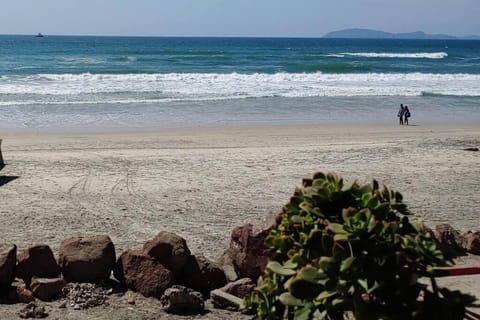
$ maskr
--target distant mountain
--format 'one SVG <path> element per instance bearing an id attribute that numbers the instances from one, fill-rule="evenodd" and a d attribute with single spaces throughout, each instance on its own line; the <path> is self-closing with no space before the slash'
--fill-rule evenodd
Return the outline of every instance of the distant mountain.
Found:
<path id="1" fill-rule="evenodd" d="M 449 35 L 441 34 L 428 34 L 421 31 L 414 32 L 408 33 L 390 33 L 382 31 L 367 29 L 360 29 L 346 29 L 338 31 L 329 32 L 323 37 L 328 38 L 351 38 L 374 39 L 459 39 L 480 40 L 480 36 L 457 37 Z"/>

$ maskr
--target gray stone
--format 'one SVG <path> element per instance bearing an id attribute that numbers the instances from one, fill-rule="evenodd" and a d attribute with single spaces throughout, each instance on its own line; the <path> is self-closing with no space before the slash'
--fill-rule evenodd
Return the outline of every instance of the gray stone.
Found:
<path id="1" fill-rule="evenodd" d="M 254 290 L 256 286 L 256 284 L 249 278 L 243 278 L 233 282 L 231 282 L 219 289 L 225 292 L 240 298 L 244 298 L 250 295 Z"/>
<path id="2" fill-rule="evenodd" d="M 87 283 L 68 283 L 62 290 L 62 296 L 65 302 L 68 302 L 69 305 L 76 310 L 81 310 L 103 305 L 108 305 L 108 295 L 107 290 L 101 287 L 97 284 Z"/>
<path id="3" fill-rule="evenodd" d="M 43 306 L 39 306 L 34 302 L 30 302 L 25 308 L 19 311 L 19 314 L 20 318 L 45 318 L 49 315 L 46 313 L 45 309 Z"/>
<path id="4" fill-rule="evenodd" d="M 205 311 L 205 304 L 201 293 L 188 288 L 181 286 L 175 285 L 166 290 L 160 301 L 164 310 L 170 313 L 176 314 L 187 315 L 191 315 L 200 314 Z"/>
<path id="5" fill-rule="evenodd" d="M 210 296 L 214 307 L 219 309 L 238 310 L 243 307 L 243 300 L 235 296 L 218 289 L 215 290 L 211 291 Z"/>

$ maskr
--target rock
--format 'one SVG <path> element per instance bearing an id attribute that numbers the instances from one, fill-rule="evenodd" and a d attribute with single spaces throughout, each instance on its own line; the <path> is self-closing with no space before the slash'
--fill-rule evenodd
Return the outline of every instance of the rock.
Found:
<path id="1" fill-rule="evenodd" d="M 444 255 L 448 259 L 452 259 L 465 254 L 465 252 L 462 247 L 463 239 L 459 231 L 454 229 L 451 225 L 447 224 L 436 225 L 434 232 L 433 233 L 435 237 L 438 242 L 440 249 Z"/>
<path id="2" fill-rule="evenodd" d="M 160 302 L 165 311 L 175 314 L 186 315 L 192 315 L 199 314 L 203 313 L 205 308 L 205 304 L 201 293 L 188 288 L 181 286 L 175 285 L 166 290 L 163 296 L 161 297 Z"/>
<path id="3" fill-rule="evenodd" d="M 463 248 L 468 252 L 475 255 L 480 255 L 480 231 L 474 232 L 469 231 L 463 235 Z"/>
<path id="4" fill-rule="evenodd" d="M 205 295 L 208 295 L 210 291 L 224 286 L 227 282 L 224 272 L 220 267 L 202 256 L 196 256 L 192 255 L 189 258 L 184 268 L 180 281 L 183 285 L 200 292 Z"/>
<path id="5" fill-rule="evenodd" d="M 241 308 L 243 304 L 243 300 L 235 296 L 218 289 L 211 291 L 210 295 L 211 297 L 212 303 L 215 308 L 222 309 L 226 309 L 235 311 L 240 309 Z"/>
<path id="6" fill-rule="evenodd" d="M 233 256 L 234 254 L 231 249 L 226 249 L 222 254 L 216 261 L 216 264 L 220 266 L 223 270 L 225 275 L 228 282 L 232 282 L 238 280 L 238 276 L 235 270 L 235 268 L 233 260 Z"/>
<path id="7" fill-rule="evenodd" d="M 0 247 L 0 293 L 6 293 L 8 292 L 15 277 L 16 255 L 17 251 L 17 247 L 15 245 L 3 244 Z"/>
<path id="8" fill-rule="evenodd" d="M 250 295 L 254 290 L 256 286 L 256 284 L 249 278 L 243 278 L 233 282 L 231 282 L 219 289 L 225 292 L 235 296 L 243 299 L 244 298 Z"/>
<path id="9" fill-rule="evenodd" d="M 127 299 L 127 303 L 131 305 L 135 305 L 136 304 L 136 300 L 133 298 L 131 297 Z"/>
<path id="10" fill-rule="evenodd" d="M 61 244 L 59 252 L 59 263 L 65 279 L 70 282 L 84 282 L 97 283 L 104 279 L 108 279 L 114 266 L 116 257 L 114 245 L 110 238 L 106 235 L 98 235 L 96 236 L 89 236 L 75 237 L 64 240 Z"/>
<path id="11" fill-rule="evenodd" d="M 53 253 L 49 246 L 45 245 L 37 245 L 27 249 L 18 255 L 17 258 L 18 263 L 16 269 L 16 276 L 22 279 L 29 288 L 31 280 L 32 277 L 49 278 L 55 278 L 62 272 L 56 261 Z"/>
<path id="12" fill-rule="evenodd" d="M 34 296 L 39 299 L 44 301 L 48 301 L 57 296 L 61 293 L 63 288 L 66 284 L 63 278 L 39 278 L 33 277 L 31 284 L 31 289 Z"/>
<path id="13" fill-rule="evenodd" d="M 19 316 L 22 318 L 46 318 L 49 314 L 45 312 L 45 308 L 41 306 L 39 306 L 34 302 L 30 302 L 25 308 L 19 311 Z"/>
<path id="14" fill-rule="evenodd" d="M 233 265 L 237 276 L 241 278 L 247 277 L 252 279 L 255 281 L 262 275 L 269 260 L 269 255 L 264 243 L 266 238 L 270 232 L 270 228 L 256 230 L 252 224 L 247 224 L 242 226 L 234 228 L 232 232 L 230 246 L 219 261 L 222 267 L 225 271 L 225 266 Z M 229 280 L 232 278 L 230 275 Z"/>
<path id="15" fill-rule="evenodd" d="M 35 300 L 35 297 L 34 297 L 32 292 L 24 287 L 25 286 L 18 286 L 16 289 L 16 297 L 19 302 L 24 303 L 28 303 Z"/>
<path id="16" fill-rule="evenodd" d="M 185 239 L 173 233 L 162 231 L 155 236 L 155 238 L 146 242 L 143 247 L 143 253 L 152 257 L 168 269 L 173 272 L 175 276 L 178 276 L 182 271 L 190 255 L 190 251 L 186 243 Z"/>
<path id="17" fill-rule="evenodd" d="M 136 252 L 131 250 L 127 250 L 120 256 L 114 269 L 114 275 L 117 280 L 128 288 L 147 297 L 152 297 L 161 298 L 165 290 L 173 285 L 175 281 L 173 273 L 153 258 L 140 252 Z"/>
<path id="18" fill-rule="evenodd" d="M 96 284 L 88 283 L 68 283 L 62 290 L 62 296 L 69 304 L 75 310 L 81 310 L 90 308 L 102 305 L 108 305 L 108 296 L 107 291 L 108 291 Z"/>

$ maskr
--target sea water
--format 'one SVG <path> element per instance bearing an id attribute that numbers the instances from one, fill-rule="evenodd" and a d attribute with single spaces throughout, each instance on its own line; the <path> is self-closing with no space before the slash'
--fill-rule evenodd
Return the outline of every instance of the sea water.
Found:
<path id="1" fill-rule="evenodd" d="M 343 123 L 397 123 L 396 116 L 400 103 L 408 105 L 412 114 L 411 123 L 442 122 L 480 122 L 480 41 L 448 40 L 408 40 L 260 38 L 109 37 L 59 36 L 33 37 L 35 36 L 0 36 L 0 131 L 123 130 L 241 124 L 312 123 L 334 122 Z"/>

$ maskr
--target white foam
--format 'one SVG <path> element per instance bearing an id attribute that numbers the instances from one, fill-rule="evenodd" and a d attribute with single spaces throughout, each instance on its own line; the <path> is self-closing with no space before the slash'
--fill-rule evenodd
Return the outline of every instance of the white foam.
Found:
<path id="1" fill-rule="evenodd" d="M 432 74 L 416 73 L 394 74 L 380 73 L 344 74 L 304 73 L 246 74 L 190 73 L 149 74 L 47 74 L 24 76 L 0 76 L 0 105 L 49 104 L 85 104 L 108 103 L 150 103 L 174 101 L 192 101 L 270 97 L 310 97 L 333 96 L 420 96 L 425 92 L 440 95 L 467 96 L 480 96 L 480 75 L 472 74 Z"/>
<path id="2" fill-rule="evenodd" d="M 448 57 L 448 54 L 445 52 L 435 52 L 429 53 L 425 52 L 413 53 L 391 53 L 369 52 L 353 52 L 355 53 L 346 52 L 338 55 L 351 56 L 371 58 L 407 58 L 430 59 L 442 59 Z"/>

